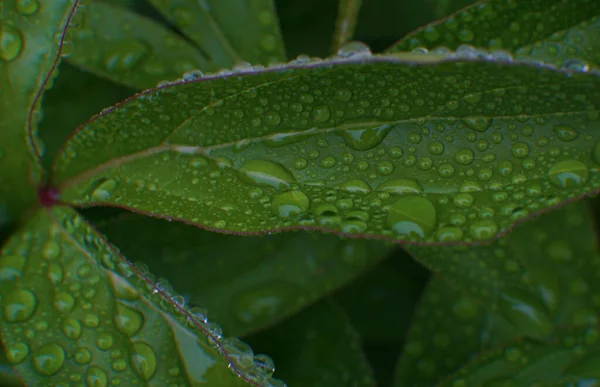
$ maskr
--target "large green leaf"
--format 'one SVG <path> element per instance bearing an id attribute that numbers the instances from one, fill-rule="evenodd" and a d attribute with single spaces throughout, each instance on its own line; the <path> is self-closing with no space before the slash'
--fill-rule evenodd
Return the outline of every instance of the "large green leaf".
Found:
<path id="1" fill-rule="evenodd" d="M 444 47 L 454 50 L 464 44 L 495 50 L 503 49 L 513 53 L 516 59 L 534 57 L 547 63 L 574 69 L 591 67 L 600 68 L 600 3 L 596 0 L 565 1 L 561 0 L 489 0 L 478 2 L 472 6 L 458 12 L 445 19 L 422 28 L 410 34 L 391 47 L 390 51 L 405 51 L 421 47 L 429 49 Z"/>
<path id="2" fill-rule="evenodd" d="M 125 214 L 97 224 L 101 231 L 131 259 L 147 264 L 151 271 L 165 278 L 192 303 L 201 305 L 208 310 L 210 319 L 218 321 L 226 333 L 236 336 L 242 336 L 272 324 L 294 313 L 353 279 L 370 266 L 386 257 L 391 248 L 378 241 L 343 240 L 336 236 L 302 232 L 286 233 L 263 237 L 247 237 L 231 236 L 209 232 L 180 223 L 171 223 L 158 219 L 152 219 L 133 214 Z"/>
<path id="3" fill-rule="evenodd" d="M 488 386 L 517 386 L 521 387 L 548 386 L 592 386 L 600 383 L 600 345 L 598 328 L 594 326 L 587 328 L 581 328 L 566 330 L 557 334 L 547 341 L 538 341 L 530 339 L 523 339 L 481 355 L 477 360 L 466 366 L 438 386 L 443 387 Z"/>
<path id="4" fill-rule="evenodd" d="M 248 338 L 248 342 L 255 348 L 272 356 L 277 365 L 276 375 L 287 382 L 292 387 L 320 387 L 339 386 L 372 387 L 374 384 L 371 370 L 360 347 L 359 337 L 340 308 L 335 304 L 327 300 L 323 300 L 270 330 Z"/>
<path id="5" fill-rule="evenodd" d="M 362 0 L 338 0 L 338 16 L 336 22 L 336 28 L 333 40 L 334 51 L 338 51 L 342 47 L 349 41 L 352 40 L 358 17 L 362 3 Z"/>
<path id="6" fill-rule="evenodd" d="M 179 79 L 184 72 L 196 69 L 213 70 L 208 59 L 204 56 L 191 44 L 159 23 L 118 6 L 99 2 L 91 2 L 84 7 L 85 23 L 72 31 L 73 53 L 67 60 L 72 64 L 113 81 L 130 87 L 142 89 L 154 87 L 161 81 Z"/>
<path id="7" fill-rule="evenodd" d="M 257 0 L 240 2 L 239 0 L 149 0 L 152 4 L 180 29 L 186 36 L 194 42 L 208 59 L 211 65 L 206 70 L 213 71 L 224 68 L 229 68 L 241 61 L 249 62 L 256 65 L 281 62 L 285 59 L 284 50 L 273 0 Z"/>
<path id="8" fill-rule="evenodd" d="M 12 363 L 28 385 L 61 385 L 84 382 L 88 385 L 128 385 L 237 386 L 248 385 L 244 380 L 255 386 L 270 386 L 280 382 L 271 380 L 254 361 L 251 351 L 236 339 L 222 339 L 220 327 L 206 324 L 203 318 L 193 314 L 165 280 L 154 284 L 152 275 L 140 267 L 133 266 L 71 209 L 56 207 L 37 212 L 22 230 L 13 236 L 3 250 L 0 259 L 0 305 L 1 309 L 0 328 L 8 360 Z"/>
<path id="9" fill-rule="evenodd" d="M 55 40 L 55 34 L 63 31 L 72 15 L 75 0 L 55 0 L 42 5 L 37 1 L 4 1 L 0 3 L 0 170 L 0 228 L 4 222 L 2 213 L 6 212 L 9 217 L 13 217 L 34 200 L 35 190 L 32 186 L 40 180 L 42 175 L 40 158 L 43 151 L 41 145 L 35 140 L 37 126 L 40 116 L 38 111 L 43 89 L 49 85 L 51 73 L 58 61 L 57 57 L 61 41 Z"/>
<path id="10" fill-rule="evenodd" d="M 477 246 L 461 253 L 446 247 L 438 248 L 435 255 L 427 251 L 434 248 L 425 247 L 424 257 L 442 263 L 442 255 L 448 264 L 440 272 L 454 287 L 438 277 L 429 284 L 414 318 L 407 346 L 398 368 L 397 386 L 432 386 L 480 353 L 523 335 L 544 339 L 560 326 L 597 324 L 600 316 L 598 269 L 600 261 L 592 219 L 587 203 L 573 203 L 517 227 L 511 234 L 488 246 Z M 521 281 L 521 285 L 500 280 L 511 277 Z M 469 266 L 480 266 L 477 270 L 469 270 Z"/>
<path id="11" fill-rule="evenodd" d="M 112 205 L 197 224 L 207 228 L 232 232 L 255 233 L 294 228 L 319 228 L 356 235 L 394 239 L 453 242 L 487 240 L 510 228 L 519 219 L 597 189 L 599 183 L 600 141 L 597 107 L 600 103 L 600 78 L 593 73 L 561 71 L 533 64 L 484 60 L 463 61 L 431 55 L 409 55 L 410 60 L 395 57 L 355 55 L 347 59 L 338 59 L 312 64 L 210 77 L 195 82 L 182 82 L 147 92 L 99 114 L 68 140 L 54 165 L 54 180 L 66 201 L 78 205 Z"/>

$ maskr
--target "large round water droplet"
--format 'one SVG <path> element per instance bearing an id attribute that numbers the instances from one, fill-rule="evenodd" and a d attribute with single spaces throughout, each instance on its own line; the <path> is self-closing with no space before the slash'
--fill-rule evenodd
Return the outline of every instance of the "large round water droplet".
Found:
<path id="1" fill-rule="evenodd" d="M 4 256 L 0 256 L 0 282 L 5 281 L 13 281 L 18 279 L 22 277 L 24 268 L 26 261 L 25 257 L 21 256 L 11 255 Z"/>
<path id="2" fill-rule="evenodd" d="M 561 161 L 555 164 L 549 169 L 548 174 L 551 183 L 556 186 L 562 188 L 573 188 L 581 186 L 587 182 L 589 177 L 589 171 L 585 164 L 577 160 L 570 159 Z"/>
<path id="3" fill-rule="evenodd" d="M 104 64 L 106 69 L 110 72 L 116 72 L 129 71 L 133 69 L 148 55 L 149 51 L 148 47 L 143 43 L 138 40 L 131 39 L 127 40 L 119 40 L 108 49 L 110 53 L 105 59 Z"/>
<path id="4" fill-rule="evenodd" d="M 488 219 L 476 221 L 472 223 L 470 229 L 470 233 L 474 240 L 480 241 L 487 240 L 492 238 L 497 235 L 498 230 L 498 226 L 493 220 Z"/>
<path id="5" fill-rule="evenodd" d="M 56 374 L 63 366 L 65 358 L 65 352 L 62 346 L 57 343 L 48 343 L 43 345 L 34 351 L 33 352 L 33 362 L 34 368 L 40 375 L 49 376 Z"/>
<path id="6" fill-rule="evenodd" d="M 131 336 L 137 334 L 142 327 L 144 323 L 144 319 L 143 315 L 139 312 L 121 303 L 117 303 L 116 307 L 117 313 L 115 316 L 115 323 L 118 329 L 126 335 Z"/>
<path id="7" fill-rule="evenodd" d="M 18 289 L 20 290 L 15 290 L 10 293 L 3 299 L 4 308 L 4 316 L 7 321 L 12 322 L 22 322 L 28 320 L 33 314 L 37 305 L 37 300 L 34 294 L 27 290 Z"/>
<path id="8" fill-rule="evenodd" d="M 21 32 L 17 29 L 5 23 L 0 30 L 0 58 L 6 61 L 11 61 L 17 59 L 22 52 L 24 43 L 23 38 Z"/>
<path id="9" fill-rule="evenodd" d="M 578 136 L 578 134 L 576 130 L 571 127 L 564 125 L 558 125 L 553 127 L 553 131 L 561 141 L 569 142 L 575 140 Z"/>
<path id="10" fill-rule="evenodd" d="M 366 194 L 371 192 L 371 188 L 369 184 L 364 181 L 360 179 L 352 179 L 343 183 L 338 186 L 340 188 L 353 193 L 357 193 Z"/>
<path id="11" fill-rule="evenodd" d="M 346 44 L 337 50 L 337 55 L 341 57 L 347 58 L 355 56 L 371 56 L 371 51 L 369 46 L 364 43 L 358 41 L 354 41 Z"/>
<path id="12" fill-rule="evenodd" d="M 93 188 L 94 187 L 90 196 L 92 200 L 97 201 L 105 201 L 110 198 L 111 195 L 116 188 L 118 184 L 114 179 L 103 179 L 100 181 L 98 181 L 93 184 Z"/>
<path id="13" fill-rule="evenodd" d="M 86 380 L 87 386 L 92 387 L 106 387 L 109 385 L 107 376 L 104 370 L 96 366 L 92 366 L 88 368 L 85 376 Z"/>
<path id="14" fill-rule="evenodd" d="M 37 0 L 17 0 L 17 12 L 23 15 L 28 16 L 35 14 L 38 11 L 39 7 L 39 1 Z"/>
<path id="15" fill-rule="evenodd" d="M 258 186 L 266 186 L 278 189 L 286 188 L 296 181 L 292 173 L 281 164 L 265 160 L 252 160 L 245 163 L 239 170 L 239 178 L 243 181 L 250 184 Z"/>
<path id="16" fill-rule="evenodd" d="M 387 218 L 387 225 L 399 235 L 413 236 L 417 236 L 424 238 L 432 232 L 436 224 L 437 218 L 436 210 L 432 203 L 427 199 L 419 196 L 408 196 L 399 199 L 389 207 L 389 212 Z"/>
<path id="17" fill-rule="evenodd" d="M 157 361 L 155 353 L 151 346 L 145 343 L 141 342 L 137 342 L 133 344 L 133 352 L 131 356 L 131 363 L 137 373 L 145 380 L 150 380 L 154 374 L 156 370 Z"/>
<path id="18" fill-rule="evenodd" d="M 411 179 L 393 179 L 391 180 L 385 181 L 379 185 L 376 189 L 376 191 L 388 192 L 401 195 L 413 194 L 417 194 L 423 192 L 423 188 L 418 181 Z"/>
<path id="19" fill-rule="evenodd" d="M 386 124 L 382 125 L 376 125 L 359 129 L 349 129 L 341 132 L 341 136 L 349 147 L 355 150 L 362 151 L 371 149 L 380 144 L 385 138 L 392 128 L 392 124 Z"/>
<path id="20" fill-rule="evenodd" d="M 279 194 L 273 199 L 272 208 L 273 213 L 278 216 L 283 218 L 294 217 L 302 214 L 306 212 L 310 205 L 310 199 L 301 191 L 295 190 Z"/>
<path id="21" fill-rule="evenodd" d="M 7 360 L 12 364 L 18 364 L 25 360 L 29 354 L 29 348 L 27 344 L 18 342 L 7 346 L 5 354 Z"/>
<path id="22" fill-rule="evenodd" d="M 466 118 L 464 121 L 467 126 L 471 129 L 475 131 L 481 132 L 485 132 L 491 125 L 492 121 L 490 118 L 484 117 L 476 117 L 472 118 Z"/>

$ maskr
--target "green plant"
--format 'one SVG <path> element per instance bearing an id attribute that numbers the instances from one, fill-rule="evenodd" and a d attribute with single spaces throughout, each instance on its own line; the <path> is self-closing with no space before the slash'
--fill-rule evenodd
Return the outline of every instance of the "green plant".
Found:
<path id="1" fill-rule="evenodd" d="M 595 234 L 593 202 L 583 199 L 598 192 L 600 184 L 600 2 L 593 0 L 484 0 L 462 9 L 472 1 L 429 0 L 401 19 L 395 12 L 373 13 L 376 6 L 398 11 L 411 2 L 345 0 L 334 2 L 251 0 L 151 0 L 147 1 L 9 0 L 0 3 L 0 226 L 6 237 L 0 259 L 0 330 L 5 351 L 0 372 L 8 385 L 53 386 L 284 386 L 371 386 L 375 382 L 400 386 L 590 386 L 600 383 L 600 343 L 598 335 L 600 258 Z M 322 8 L 323 25 L 336 33 L 302 42 L 295 28 L 307 28 L 294 17 L 315 18 Z M 402 36 L 415 20 L 446 17 L 415 31 L 376 55 L 365 44 L 348 41 L 354 36 L 381 46 L 390 35 Z M 337 55 L 323 59 L 302 55 L 287 64 L 283 39 L 293 43 L 287 52 L 337 50 Z M 412 262 L 406 252 L 428 268 L 433 276 Z"/>

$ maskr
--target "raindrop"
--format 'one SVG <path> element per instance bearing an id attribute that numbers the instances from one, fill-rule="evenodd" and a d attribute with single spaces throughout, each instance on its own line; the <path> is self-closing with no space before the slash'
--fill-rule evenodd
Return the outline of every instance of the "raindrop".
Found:
<path id="1" fill-rule="evenodd" d="M 409 179 L 393 179 L 391 180 L 385 181 L 379 185 L 376 189 L 376 191 L 387 192 L 402 195 L 423 193 L 423 189 L 421 185 L 417 180 Z"/>
<path id="2" fill-rule="evenodd" d="M 106 387 L 109 385 L 107 376 L 104 370 L 96 366 L 92 366 L 87 369 L 85 376 L 86 380 L 88 386 L 99 387 Z"/>
<path id="3" fill-rule="evenodd" d="M 10 255 L 6 255 L 4 256 L 0 256 L 0 283 L 3 281 L 13 281 L 18 279 L 22 277 L 24 267 L 26 262 L 26 258 L 22 256 Z"/>
<path id="4" fill-rule="evenodd" d="M 370 56 L 372 55 L 371 51 L 368 45 L 357 41 L 353 41 L 355 42 L 350 42 L 341 47 L 337 52 L 337 56 L 345 58 L 353 57 Z"/>
<path id="5" fill-rule="evenodd" d="M 12 322 L 22 322 L 27 320 L 34 314 L 37 304 L 37 300 L 34 294 L 27 290 L 20 289 L 12 291 L 3 298 L 4 308 L 4 316 L 7 321 Z"/>
<path id="6" fill-rule="evenodd" d="M 360 151 L 365 151 L 373 148 L 381 143 L 392 128 L 392 124 L 386 124 L 382 125 L 377 125 L 360 129 L 351 129 L 345 130 L 340 134 L 350 148 Z"/>
<path id="7" fill-rule="evenodd" d="M 419 196 L 407 196 L 400 199 L 390 206 L 387 218 L 387 225 L 399 235 L 412 236 L 416 236 L 424 238 L 432 232 L 436 224 L 437 218 L 436 210 L 432 203 L 427 199 Z"/>
<path id="8" fill-rule="evenodd" d="M 44 376 L 50 376 L 56 374 L 63 366 L 65 358 L 65 352 L 62 346 L 57 343 L 47 343 L 33 351 L 32 358 L 35 371 Z"/>
<path id="9" fill-rule="evenodd" d="M 156 371 L 157 362 L 156 355 L 154 351 L 149 344 L 141 342 L 134 342 L 133 345 L 133 352 L 131 356 L 131 363 L 137 373 L 145 380 L 150 380 Z"/>
<path id="10" fill-rule="evenodd" d="M 553 132 L 557 135 L 558 139 L 565 142 L 569 142 L 575 140 L 578 136 L 578 134 L 576 130 L 571 127 L 564 125 L 557 125 L 553 127 Z"/>
<path id="11" fill-rule="evenodd" d="M 7 345 L 5 352 L 6 359 L 12 364 L 18 364 L 22 362 L 26 359 L 29 354 L 29 348 L 27 344 L 19 342 Z"/>
<path id="12" fill-rule="evenodd" d="M 241 181 L 257 186 L 264 186 L 271 187 L 278 189 L 288 188 L 292 183 L 296 182 L 296 180 L 291 172 L 282 165 L 278 163 L 266 160 L 250 160 L 241 167 L 238 175 Z"/>
<path id="13" fill-rule="evenodd" d="M 101 180 L 94 182 L 92 192 L 90 196 L 92 200 L 97 201 L 105 201 L 109 199 L 112 193 L 116 189 L 117 185 L 116 180 L 112 179 L 101 179 Z"/>
<path id="14" fill-rule="evenodd" d="M 587 182 L 589 175 L 589 169 L 581 162 L 576 160 L 570 159 L 561 161 L 555 164 L 549 169 L 548 174 L 549 179 L 552 184 L 560 188 L 573 188 L 581 186 Z"/>
<path id="15" fill-rule="evenodd" d="M 119 330 L 128 336 L 134 336 L 142 327 L 144 323 L 144 317 L 141 313 L 130 307 L 118 302 L 116 306 L 115 324 Z"/>
<path id="16" fill-rule="evenodd" d="M 295 190 L 279 194 L 273 199 L 272 206 L 272 210 L 274 214 L 282 218 L 294 217 L 302 214 L 306 212 L 310 205 L 310 199 L 302 191 Z"/>
<path id="17" fill-rule="evenodd" d="M 18 12 L 23 15 L 28 16 L 35 14 L 38 11 L 39 7 L 39 1 L 37 0 L 18 0 L 16 6 L 17 4 L 17 12 Z"/>
<path id="18" fill-rule="evenodd" d="M 4 24 L 0 30 L 0 58 L 7 62 L 12 61 L 18 58 L 22 51 L 24 43 L 22 35 L 20 31 L 14 27 Z"/>

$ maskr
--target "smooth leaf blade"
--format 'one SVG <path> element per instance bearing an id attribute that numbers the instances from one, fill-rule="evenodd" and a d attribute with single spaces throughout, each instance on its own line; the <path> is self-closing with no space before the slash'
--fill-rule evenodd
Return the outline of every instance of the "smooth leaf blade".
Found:
<path id="1" fill-rule="evenodd" d="M 0 213 L 7 212 L 9 217 L 15 216 L 34 200 L 35 190 L 31 187 L 42 179 L 41 159 L 42 148 L 36 139 L 37 123 L 39 119 L 39 106 L 43 89 L 48 86 L 50 74 L 58 60 L 59 45 L 55 38 L 56 33 L 60 37 L 73 11 L 76 0 L 57 0 L 43 6 L 38 1 L 24 2 L 0 2 L 0 18 L 3 24 L 0 33 Z"/>
<path id="2" fill-rule="evenodd" d="M 432 280 L 424 294 L 413 321 L 405 353 L 398 364 L 396 386 L 433 386 L 481 353 L 523 336 L 544 340 L 565 326 L 596 324 L 600 315 L 597 299 L 600 260 L 592 218 L 586 202 L 570 204 L 515 228 L 512 233 L 488 246 L 473 246 L 469 251 L 457 252 L 448 247 L 442 248 L 425 247 L 415 255 L 426 261 L 437 262 L 434 269 L 443 275 Z M 479 270 L 469 270 L 469 266 L 479 266 Z M 408 250 L 418 248 L 409 245 Z M 505 278 L 514 278 L 509 283 Z"/>
<path id="3" fill-rule="evenodd" d="M 372 371 L 361 349 L 358 335 L 339 306 L 328 300 L 322 300 L 270 330 L 248 338 L 253 347 L 272 356 L 278 366 L 275 375 L 285 380 L 293 387 L 343 386 L 370 387 L 374 385 Z"/>
<path id="4" fill-rule="evenodd" d="M 302 232 L 286 233 L 262 237 L 240 237 L 207 232 L 191 226 L 152 219 L 133 214 L 123 214 L 98 223 L 99 229 L 131 259 L 148 265 L 151 272 L 158 273 L 165 278 L 193 304 L 201 305 L 208 311 L 210 320 L 219 321 L 224 331 L 233 336 L 243 336 L 272 325 L 304 308 L 355 278 L 366 269 L 386 257 L 391 248 L 378 241 L 344 240 L 332 235 L 310 234 Z"/>
<path id="5" fill-rule="evenodd" d="M 600 3 L 594 0 L 584 0 L 576 2 L 568 2 L 560 0 L 520 0 L 508 2 L 503 0 L 491 0 L 478 2 L 444 19 L 426 26 L 410 34 L 389 48 L 389 52 L 409 51 L 419 47 L 430 49 L 445 47 L 452 50 L 466 44 L 491 50 L 505 50 L 513 54 L 516 59 L 535 58 L 559 66 L 576 69 L 589 67 L 600 68 L 600 42 Z"/>
<path id="6" fill-rule="evenodd" d="M 356 59 L 338 59 L 321 63 L 207 78 L 199 82 L 180 83 L 143 94 L 98 115 L 67 142 L 54 167 L 54 180 L 67 202 L 79 205 L 106 204 L 190 222 L 212 229 L 246 234 L 293 228 L 316 228 L 356 235 L 412 241 L 467 242 L 488 240 L 509 229 L 518 220 L 598 188 L 598 115 L 600 77 L 592 73 L 559 71 L 538 65 L 487 60 L 467 61 L 417 55 L 410 61 L 384 56 Z"/>
<path id="7" fill-rule="evenodd" d="M 212 64 L 205 70 L 214 72 L 220 69 L 229 69 L 239 62 L 249 62 L 256 65 L 260 64 L 279 63 L 285 61 L 285 53 L 273 0 L 259 0 L 247 2 L 240 2 L 236 0 L 149 0 L 153 5 L 171 21 L 190 39 L 196 44 L 209 59 Z"/>
<path id="8" fill-rule="evenodd" d="M 167 282 L 152 284 L 150 274 L 132 266 L 79 216 L 71 208 L 55 208 L 39 211 L 22 230 L 11 238 L 3 250 L 0 260 L 0 288 L 2 293 L 0 326 L 7 357 L 28 385 L 62 385 L 75 382 L 134 385 L 138 384 L 234 386 L 249 385 L 243 380 L 252 380 L 251 385 L 268 386 L 271 380 L 256 372 L 251 352 L 238 352 L 238 340 L 221 339 L 221 332 L 215 325 L 211 328 L 186 310 Z"/>
<path id="9" fill-rule="evenodd" d="M 98 2 L 89 2 L 82 11 L 85 15 L 85 23 L 70 31 L 74 45 L 73 53 L 68 58 L 69 63 L 120 84 L 139 89 L 155 87 L 159 82 L 179 79 L 185 72 L 197 69 L 211 69 L 209 61 L 191 44 L 159 23 L 120 6 Z"/>

